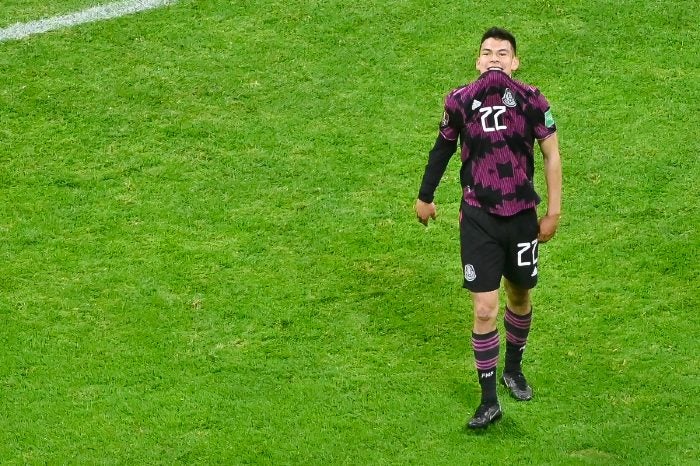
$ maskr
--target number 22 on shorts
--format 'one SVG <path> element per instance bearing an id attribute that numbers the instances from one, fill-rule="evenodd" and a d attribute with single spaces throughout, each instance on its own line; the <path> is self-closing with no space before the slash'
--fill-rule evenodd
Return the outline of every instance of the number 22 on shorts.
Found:
<path id="1" fill-rule="evenodd" d="M 538 258 L 538 240 L 536 239 L 531 242 L 518 243 L 517 246 L 519 248 L 518 253 L 518 266 L 528 266 L 537 264 Z M 529 250 L 532 254 L 527 254 Z"/>

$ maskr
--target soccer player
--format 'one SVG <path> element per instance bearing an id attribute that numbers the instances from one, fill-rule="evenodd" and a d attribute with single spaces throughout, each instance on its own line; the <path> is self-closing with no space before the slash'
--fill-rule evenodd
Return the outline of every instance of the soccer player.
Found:
<path id="1" fill-rule="evenodd" d="M 537 88 L 513 79 L 512 74 L 519 66 L 515 37 L 507 30 L 491 27 L 482 37 L 476 68 L 480 74 L 476 80 L 449 93 L 445 100 L 444 112 L 435 144 L 430 152 L 415 207 L 418 220 L 425 225 L 436 216 L 434 193 L 459 142 L 461 153 L 460 179 L 463 190 L 459 219 L 463 285 L 471 294 L 474 314 L 472 344 L 481 392 L 481 402 L 467 426 L 473 429 L 486 427 L 502 416 L 496 388 L 500 341 L 497 325 L 499 306 L 499 291 L 502 277 L 507 299 L 504 317 L 506 339 L 505 364 L 501 380 L 515 399 L 523 401 L 532 399 L 532 390 L 522 372 L 521 363 L 531 324 L 531 289 L 536 286 L 538 275 L 538 245 L 551 239 L 556 232 L 561 212 L 562 171 L 556 129 L 548 101 Z M 542 153 L 547 192 L 547 212 L 538 222 L 536 207 L 540 201 L 533 184 L 535 139 Z"/>

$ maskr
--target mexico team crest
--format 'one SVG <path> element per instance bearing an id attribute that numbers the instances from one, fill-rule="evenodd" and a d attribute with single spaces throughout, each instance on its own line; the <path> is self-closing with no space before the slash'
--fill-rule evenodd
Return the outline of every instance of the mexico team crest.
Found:
<path id="1" fill-rule="evenodd" d="M 502 98 L 502 101 L 504 105 L 511 108 L 516 106 L 518 104 L 517 103 L 512 93 L 512 91 L 508 88 L 506 88 L 504 94 Z"/>
<path id="2" fill-rule="evenodd" d="M 474 267 L 470 264 L 466 264 L 468 265 L 465 265 L 464 275 L 466 280 L 470 282 L 475 280 L 476 278 L 476 273 Z"/>

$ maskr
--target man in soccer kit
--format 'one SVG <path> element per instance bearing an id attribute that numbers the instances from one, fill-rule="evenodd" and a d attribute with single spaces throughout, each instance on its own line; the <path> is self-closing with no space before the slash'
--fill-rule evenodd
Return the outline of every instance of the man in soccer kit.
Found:
<path id="1" fill-rule="evenodd" d="M 444 112 L 435 146 L 430 152 L 416 203 L 416 213 L 419 221 L 425 225 L 436 216 L 434 193 L 459 142 L 461 153 L 460 179 L 463 191 L 459 220 L 463 286 L 471 292 L 474 315 L 472 342 L 478 378 L 481 388 L 481 403 L 468 423 L 469 428 L 484 428 L 502 416 L 496 390 L 500 343 L 497 321 L 499 306 L 499 290 L 502 277 L 507 298 L 504 317 L 506 340 L 505 363 L 501 380 L 515 399 L 523 401 L 531 399 L 532 391 L 522 372 L 521 362 L 530 329 L 532 313 L 531 291 L 538 281 L 538 245 L 554 237 L 561 212 L 561 163 L 555 125 L 548 102 L 537 88 L 513 79 L 512 74 L 519 66 L 515 37 L 506 30 L 492 27 L 483 35 L 476 67 L 480 74 L 476 80 L 449 93 L 446 98 Z M 544 161 L 544 172 L 547 188 L 547 213 L 538 221 L 536 209 L 540 199 L 534 188 L 534 143 L 537 139 Z"/>

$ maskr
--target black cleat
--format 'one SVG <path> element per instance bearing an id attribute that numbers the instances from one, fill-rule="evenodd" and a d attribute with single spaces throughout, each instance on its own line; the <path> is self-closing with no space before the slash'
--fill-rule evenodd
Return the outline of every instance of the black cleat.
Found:
<path id="1" fill-rule="evenodd" d="M 484 428 L 493 423 L 502 417 L 502 412 L 498 402 L 488 404 L 482 403 L 477 409 L 475 415 L 468 421 L 467 427 L 471 429 L 479 429 Z"/>
<path id="2" fill-rule="evenodd" d="M 520 372 L 511 372 L 513 373 L 504 372 L 501 380 L 504 386 L 508 388 L 513 398 L 514 398 L 520 401 L 527 401 L 532 399 L 533 393 L 532 388 L 528 385 L 524 375 Z"/>

